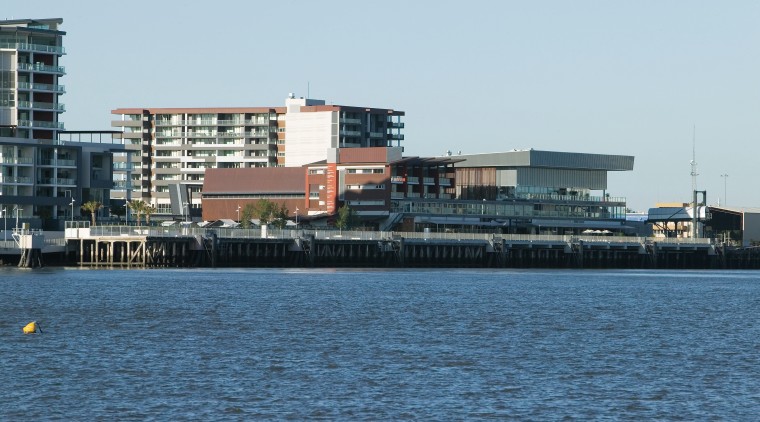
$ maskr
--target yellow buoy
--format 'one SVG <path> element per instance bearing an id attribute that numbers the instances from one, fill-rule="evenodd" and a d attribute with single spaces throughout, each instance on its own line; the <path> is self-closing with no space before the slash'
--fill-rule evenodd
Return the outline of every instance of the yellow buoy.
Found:
<path id="1" fill-rule="evenodd" d="M 39 330 L 40 334 L 42 331 L 38 324 L 34 321 L 26 325 L 23 329 L 23 333 L 26 334 L 30 334 L 35 333 Z"/>

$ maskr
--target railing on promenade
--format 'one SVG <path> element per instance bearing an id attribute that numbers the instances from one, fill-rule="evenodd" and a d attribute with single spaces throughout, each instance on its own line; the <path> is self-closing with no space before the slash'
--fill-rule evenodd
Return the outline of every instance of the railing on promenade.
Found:
<path id="1" fill-rule="evenodd" d="M 284 229 L 268 228 L 263 235 L 263 229 L 179 227 L 143 226 L 117 226 L 103 225 L 88 228 L 90 236 L 146 236 L 159 237 L 198 236 L 207 237 L 213 234 L 219 238 L 240 238 L 296 239 L 302 237 L 313 237 L 317 239 L 348 240 L 385 240 L 397 238 L 429 240 L 470 241 L 491 241 L 495 239 L 501 239 L 507 242 L 577 243 L 582 242 L 588 243 L 633 244 L 688 245 L 710 245 L 715 243 L 714 239 L 704 238 L 666 238 L 586 235 L 540 235 L 518 234 L 462 233 L 376 231 L 358 231 L 327 229 Z M 81 229 L 88 225 L 83 222 L 74 222 Z M 76 237 L 71 235 L 67 229 L 67 237 Z"/>

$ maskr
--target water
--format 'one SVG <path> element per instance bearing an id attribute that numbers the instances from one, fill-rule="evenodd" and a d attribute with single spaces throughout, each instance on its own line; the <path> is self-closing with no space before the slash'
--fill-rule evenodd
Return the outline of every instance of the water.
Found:
<path id="1" fill-rule="evenodd" d="M 581 419 L 756 420 L 760 410 L 760 272 L 406 270 L 394 271 L 336 270 L 154 270 L 0 269 L 0 420 L 91 419 L 227 420 L 314 419 L 344 420 Z M 23 336 L 20 329 L 30 320 L 40 321 L 44 334 Z"/>

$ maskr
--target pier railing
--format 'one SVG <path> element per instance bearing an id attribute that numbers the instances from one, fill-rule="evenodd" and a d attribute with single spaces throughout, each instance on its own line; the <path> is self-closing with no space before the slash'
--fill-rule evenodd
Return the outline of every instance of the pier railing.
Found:
<path id="1" fill-rule="evenodd" d="M 501 239 L 507 242 L 526 242 L 575 243 L 582 242 L 593 243 L 626 244 L 637 243 L 641 244 L 654 243 L 662 245 L 707 245 L 714 244 L 714 239 L 704 238 L 663 238 L 587 235 L 543 235 L 509 234 L 461 233 L 376 231 L 357 231 L 325 229 L 276 229 L 270 228 L 264 231 L 259 228 L 244 229 L 238 228 L 161 227 L 153 226 L 109 226 L 105 225 L 78 229 L 76 233 L 67 231 L 66 237 L 107 236 L 123 237 L 132 236 L 140 237 L 144 236 L 159 237 L 196 236 L 207 237 L 213 234 L 220 238 L 241 238 L 295 239 L 305 237 L 313 237 L 317 239 L 348 240 L 385 240 L 399 238 L 429 240 L 466 241 L 491 241 L 495 239 Z"/>

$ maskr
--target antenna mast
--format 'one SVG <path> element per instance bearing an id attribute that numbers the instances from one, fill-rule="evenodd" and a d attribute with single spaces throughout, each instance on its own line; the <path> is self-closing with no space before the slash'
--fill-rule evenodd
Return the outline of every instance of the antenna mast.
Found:
<path id="1" fill-rule="evenodd" d="M 690 163 L 691 165 L 692 187 L 692 191 L 696 191 L 697 187 L 697 174 L 698 176 L 697 169 L 695 139 L 695 126 L 694 124 L 693 133 L 693 154 L 692 159 Z"/>

